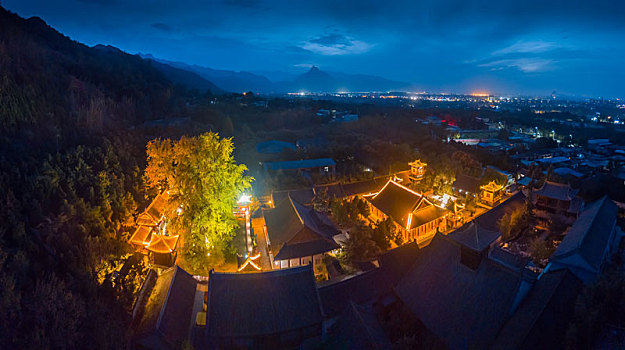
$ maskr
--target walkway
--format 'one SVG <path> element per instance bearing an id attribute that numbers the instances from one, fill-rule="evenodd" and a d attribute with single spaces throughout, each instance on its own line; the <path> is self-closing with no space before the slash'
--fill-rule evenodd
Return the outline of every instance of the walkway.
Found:
<path id="1" fill-rule="evenodd" d="M 263 271 L 267 271 L 272 270 L 272 268 L 267 245 L 267 239 L 265 230 L 265 226 L 264 217 L 258 218 L 252 218 L 252 226 L 253 230 L 256 235 L 257 239 L 257 244 L 261 254 L 261 267 Z"/>

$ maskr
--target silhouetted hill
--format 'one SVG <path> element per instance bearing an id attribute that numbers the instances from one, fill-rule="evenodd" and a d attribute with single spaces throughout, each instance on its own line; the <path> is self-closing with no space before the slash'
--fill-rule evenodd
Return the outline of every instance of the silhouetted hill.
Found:
<path id="1" fill-rule="evenodd" d="M 100 45 L 92 48 L 72 40 L 53 29 L 39 18 L 24 19 L 0 7 L 0 105 L 0 130 L 14 130 L 34 124 L 41 131 L 63 126 L 99 128 L 112 123 L 133 123 L 169 116 L 174 99 L 181 94 L 167 76 L 178 82 L 186 81 L 195 87 L 216 88 L 211 84 L 190 76 L 187 72 L 170 70 L 164 74 L 147 61 L 137 56 L 127 54 L 113 47 Z"/>
<path id="2" fill-rule="evenodd" d="M 267 72 L 273 76 L 285 79 L 280 81 L 272 81 L 263 75 L 240 71 L 218 70 L 206 67 L 158 59 L 148 54 L 142 54 L 141 57 L 164 65 L 154 65 L 159 69 L 165 72 L 168 66 L 195 73 L 226 91 L 235 92 L 251 91 L 265 93 L 283 93 L 297 91 L 326 92 L 345 91 L 381 91 L 404 90 L 409 88 L 411 84 L 387 79 L 379 76 L 322 71 L 314 65 L 308 72 L 298 75 L 281 72 Z"/>
<path id="3" fill-rule="evenodd" d="M 263 76 L 243 71 L 239 71 L 219 70 L 201 66 L 188 64 L 180 62 L 176 62 L 159 59 L 149 54 L 142 54 L 141 57 L 164 65 L 194 73 L 216 85 L 224 91 L 235 92 L 257 91 L 262 92 L 274 92 L 275 86 L 270 80 Z M 155 65 L 155 67 L 165 69 L 163 66 Z"/>
<path id="4" fill-rule="evenodd" d="M 214 94 L 221 94 L 225 91 L 220 88 L 210 81 L 202 77 L 198 74 L 188 70 L 180 69 L 170 65 L 151 60 L 152 66 L 162 72 L 171 82 L 204 92 L 207 90 Z"/>
<path id="5" fill-rule="evenodd" d="M 274 89 L 273 83 L 268 79 L 266 77 L 243 71 L 236 72 L 236 71 L 219 70 L 193 65 L 188 67 L 190 70 L 211 81 L 224 90 L 234 92 L 257 91 L 272 92 Z"/>
<path id="6" fill-rule="evenodd" d="M 322 71 L 317 67 L 313 65 L 309 71 L 297 77 L 291 85 L 291 90 L 323 91 L 336 91 L 341 83 L 336 79 L 327 73 Z"/>

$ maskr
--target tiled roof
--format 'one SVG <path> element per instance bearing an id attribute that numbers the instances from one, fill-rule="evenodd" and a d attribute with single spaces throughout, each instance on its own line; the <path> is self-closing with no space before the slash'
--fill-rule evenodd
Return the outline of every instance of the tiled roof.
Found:
<path id="1" fill-rule="evenodd" d="M 306 189 L 286 190 L 280 191 L 276 191 L 272 192 L 272 199 L 275 205 L 276 205 L 287 199 L 290 196 L 292 199 L 304 204 L 309 204 L 313 201 L 315 194 L 313 188 L 304 188 Z"/>
<path id="2" fill-rule="evenodd" d="M 574 310 L 575 301 L 582 287 L 581 281 L 565 268 L 558 271 L 545 273 L 536 283 L 525 299 L 500 331 L 491 349 L 553 349 L 560 348 L 564 341 L 568 326 Z"/>
<path id="3" fill-rule="evenodd" d="M 164 253 L 164 254 L 173 252 L 176 248 L 179 236 L 166 236 L 157 234 L 153 234 L 149 243 L 146 248 L 151 251 L 157 253 Z"/>
<path id="4" fill-rule="evenodd" d="M 283 260 L 296 258 L 316 255 L 340 248 L 338 244 L 332 240 L 326 239 L 321 239 L 299 243 L 285 243 L 274 257 L 275 260 Z"/>
<path id="5" fill-rule="evenodd" d="M 158 194 L 146 209 L 138 216 L 137 221 L 137 225 L 155 226 L 159 223 L 163 216 L 164 212 L 169 196 L 168 192 L 166 190 L 160 194 Z"/>
<path id="6" fill-rule="evenodd" d="M 570 175 L 575 177 L 580 178 L 584 176 L 584 174 L 571 169 L 566 167 L 560 167 L 555 169 L 554 168 L 554 173 L 559 174 L 557 175 L 563 176 Z"/>
<path id="7" fill-rule="evenodd" d="M 502 235 L 498 230 L 490 230 L 482 227 L 476 222 L 473 221 L 466 224 L 449 234 L 449 237 L 455 240 L 459 243 L 467 247 L 480 252 L 487 248 Z"/>
<path id="8" fill-rule="evenodd" d="M 142 226 L 157 226 L 160 220 L 160 218 L 155 218 L 146 211 L 138 215 L 136 222 L 137 225 Z"/>
<path id="9" fill-rule="evenodd" d="M 158 195 L 157 195 L 151 204 L 146 210 L 150 215 L 156 219 L 160 220 L 162 218 L 169 196 L 166 191 Z"/>
<path id="10" fill-rule="evenodd" d="M 618 208 L 606 195 L 603 198 L 588 205 L 586 209 L 580 213 L 578 218 L 568 232 L 552 256 L 550 260 L 570 264 L 576 264 L 576 260 L 581 267 L 585 265 L 595 271 L 599 270 L 604 259 L 604 255 L 610 242 L 616 223 Z"/>
<path id="11" fill-rule="evenodd" d="M 330 318 L 342 312 L 348 305 L 350 301 L 359 304 L 374 300 L 385 294 L 390 292 L 392 287 L 384 274 L 377 268 L 337 281 L 329 281 L 329 283 L 325 283 L 319 287 L 319 293 L 325 314 Z"/>
<path id="12" fill-rule="evenodd" d="M 394 286 L 411 268 L 420 252 L 420 249 L 417 243 L 413 241 L 393 249 L 387 251 L 378 258 L 380 268 L 385 277 L 391 281 Z"/>
<path id="13" fill-rule="evenodd" d="M 365 195 L 375 193 L 379 191 L 387 182 L 387 177 L 379 177 L 373 179 L 355 182 L 352 183 L 342 184 L 343 189 L 346 196 L 361 195 Z"/>
<path id="14" fill-rule="evenodd" d="M 547 181 L 546 180 L 541 188 L 535 192 L 535 195 L 561 200 L 571 200 L 576 197 L 579 190 L 573 189 L 567 184 L 563 184 Z"/>
<path id="15" fill-rule="evenodd" d="M 174 266 L 161 274 L 158 279 L 146 306 L 146 312 L 139 325 L 137 342 L 149 348 L 179 348 L 184 341 L 188 339 L 192 315 L 192 311 L 197 284 L 195 279 L 181 268 Z"/>
<path id="16" fill-rule="evenodd" d="M 151 232 L 153 227 L 140 225 L 135 231 L 131 237 L 130 237 L 129 241 L 131 244 L 140 245 L 145 245 L 143 244 L 149 242 Z"/>
<path id="17" fill-rule="evenodd" d="M 328 331 L 328 339 L 326 343 L 327 348 L 340 349 L 361 349 L 365 350 L 384 349 L 391 349 L 392 345 L 381 326 L 377 320 L 371 308 L 349 302 L 345 310 L 338 319 Z"/>
<path id="18" fill-rule="evenodd" d="M 422 209 L 415 211 L 412 216 L 410 229 L 412 229 L 420 226 L 446 215 L 448 211 L 445 209 L 430 204 Z"/>
<path id="19" fill-rule="evenodd" d="M 526 198 L 523 193 L 519 191 L 514 195 L 504 201 L 490 210 L 479 216 L 474 220 L 481 228 L 492 231 L 499 231 L 499 227 L 498 223 L 499 219 L 505 215 L 505 214 L 509 214 L 515 210 L 524 206 L 526 201 Z"/>
<path id="20" fill-rule="evenodd" d="M 389 180 L 387 183 L 375 196 L 364 197 L 379 210 L 390 217 L 402 227 L 412 229 L 434 220 L 443 216 L 448 212 L 445 209 L 435 206 L 427 200 L 424 196 L 417 193 L 398 183 Z"/>
<path id="21" fill-rule="evenodd" d="M 399 280 L 409 269 L 415 261 L 419 251 L 418 245 L 414 242 L 393 249 L 386 252 L 378 259 L 379 263 L 379 267 L 347 278 L 336 281 L 328 281 L 319 285 L 319 291 L 324 311 L 328 317 L 332 317 L 340 313 L 352 302 L 358 304 L 362 304 L 370 301 L 374 301 L 387 294 L 391 293 L 393 287 Z"/>
<path id="22" fill-rule="evenodd" d="M 486 258 L 482 259 L 475 271 L 460 263 L 460 245 L 448 237 L 437 234 L 430 244 L 422 249 L 414 265 L 396 287 L 396 293 L 401 300 L 428 329 L 441 339 L 445 340 L 450 348 L 477 349 L 485 349 L 495 338 L 498 331 L 507 319 L 517 295 L 521 279 L 520 274 Z"/>
<path id="23" fill-rule="evenodd" d="M 371 197 L 366 197 L 376 208 L 395 220 L 399 224 L 403 227 L 406 227 L 409 214 L 413 212 L 418 205 L 424 200 L 423 196 L 407 188 L 392 181 L 388 181 L 386 185 L 375 195 Z"/>
<path id="24" fill-rule="evenodd" d="M 334 241 L 332 237 L 340 232 L 327 217 L 325 214 L 314 211 L 314 209 L 307 207 L 289 197 L 276 205 L 274 209 L 264 211 L 265 220 L 270 243 L 276 259 L 282 259 L 308 256 L 335 249 L 339 247 Z M 285 248 L 285 252 L 281 251 Z"/>
<path id="25" fill-rule="evenodd" d="M 342 184 L 338 182 L 334 183 L 314 186 L 313 190 L 316 196 L 320 193 L 325 191 L 328 197 L 328 199 L 337 198 L 341 198 L 345 197 L 345 194 L 343 190 Z"/>
<path id="26" fill-rule="evenodd" d="M 490 250 L 488 255 L 490 259 L 510 268 L 517 271 L 521 271 L 528 263 L 531 259 L 528 257 L 524 257 L 518 254 L 514 254 L 508 250 L 503 249 L 497 246 L 495 246 Z"/>
<path id="27" fill-rule="evenodd" d="M 322 312 L 316 287 L 312 266 L 308 266 L 264 272 L 241 274 L 211 272 L 209 276 L 207 319 L 207 336 L 212 337 L 247 337 L 259 335 L 270 335 L 290 330 L 294 330 L 322 323 Z"/>
<path id="28" fill-rule="evenodd" d="M 488 184 L 481 186 L 480 185 L 480 189 L 491 192 L 495 192 L 500 190 L 504 187 L 502 186 L 497 184 L 493 181 L 491 181 Z"/>
<path id="29" fill-rule="evenodd" d="M 317 185 L 313 188 L 309 188 L 289 190 L 272 191 L 272 198 L 274 203 L 278 203 L 285 199 L 289 196 L 300 203 L 307 204 L 311 203 L 315 195 L 315 193 L 325 188 L 328 192 L 328 195 L 331 199 L 333 196 L 337 198 L 350 197 L 356 195 L 367 195 L 377 193 L 388 182 L 389 176 L 380 176 L 372 179 L 348 183 L 336 183 L 320 185 Z M 405 174 L 406 179 L 410 171 L 404 171 L 406 172 L 397 173 L 400 178 Z"/>

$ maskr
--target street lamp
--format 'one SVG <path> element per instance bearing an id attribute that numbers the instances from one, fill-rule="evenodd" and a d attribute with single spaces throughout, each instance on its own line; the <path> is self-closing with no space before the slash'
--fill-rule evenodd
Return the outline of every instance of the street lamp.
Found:
<path id="1" fill-rule="evenodd" d="M 243 194 L 242 194 L 239 199 L 238 202 L 240 204 L 246 205 L 250 203 L 251 203 L 251 195 Z"/>

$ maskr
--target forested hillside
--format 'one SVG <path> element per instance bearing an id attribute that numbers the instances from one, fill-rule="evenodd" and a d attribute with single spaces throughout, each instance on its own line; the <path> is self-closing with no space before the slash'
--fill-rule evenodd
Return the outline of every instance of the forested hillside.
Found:
<path id="1" fill-rule="evenodd" d="M 133 294 L 139 283 L 134 272 L 121 276 L 112 276 L 131 252 L 126 242 L 133 214 L 148 198 L 142 178 L 146 138 L 134 126 L 149 120 L 177 117 L 181 108 L 192 96 L 185 89 L 175 86 L 145 60 L 119 51 L 91 48 L 75 42 L 55 31 L 38 18 L 23 19 L 0 8 L 0 287 L 0 347 L 9 349 L 26 348 L 121 348 L 125 346 L 125 338 Z"/>

